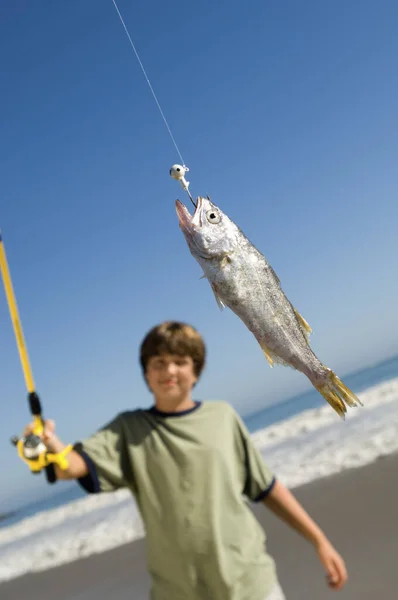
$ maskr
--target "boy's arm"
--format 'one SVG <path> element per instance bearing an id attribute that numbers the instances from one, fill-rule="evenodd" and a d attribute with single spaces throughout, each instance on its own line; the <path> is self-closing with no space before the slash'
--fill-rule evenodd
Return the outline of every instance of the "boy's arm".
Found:
<path id="1" fill-rule="evenodd" d="M 325 568 L 327 572 L 329 586 L 335 589 L 341 589 L 347 580 L 347 572 L 343 559 L 334 548 L 324 533 L 293 495 L 280 481 L 276 481 L 269 494 L 264 498 L 263 502 L 274 514 L 280 518 L 313 544 L 318 554 L 319 559 Z"/>
<path id="2" fill-rule="evenodd" d="M 56 467 L 56 475 L 61 480 L 76 479 L 86 492 L 94 493 L 114 491 L 123 487 L 128 487 L 126 476 L 127 469 L 125 460 L 120 449 L 120 438 L 122 434 L 122 422 L 118 415 L 109 423 L 83 442 L 74 443 L 73 450 L 65 456 L 69 463 L 67 470 Z M 40 437 L 47 448 L 50 452 L 57 453 L 64 449 L 65 445 L 55 434 L 55 421 L 45 420 L 44 430 Z M 24 436 L 33 431 L 33 423 L 25 427 Z"/>
<path id="3" fill-rule="evenodd" d="M 66 458 L 69 464 L 67 469 L 63 470 L 58 465 L 54 465 L 57 479 L 62 480 L 80 479 L 88 475 L 89 471 L 86 462 L 79 453 L 72 449 L 67 455 Z M 54 435 L 50 443 L 47 447 L 50 452 L 57 453 L 61 452 L 66 446 L 61 440 Z"/>
<path id="4" fill-rule="evenodd" d="M 280 481 L 276 480 L 275 484 L 270 492 L 263 500 L 264 504 L 276 515 L 297 531 L 315 546 L 321 544 L 326 538 L 323 532 L 308 514 L 293 495 Z"/>

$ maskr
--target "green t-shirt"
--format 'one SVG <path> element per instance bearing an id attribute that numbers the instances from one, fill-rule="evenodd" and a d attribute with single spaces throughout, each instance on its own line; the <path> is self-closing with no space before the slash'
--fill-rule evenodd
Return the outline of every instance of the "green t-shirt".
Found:
<path id="1" fill-rule="evenodd" d="M 148 569 L 152 579 L 151 600 L 263 600 L 276 583 L 276 571 L 274 561 L 266 551 L 264 531 L 248 506 L 248 500 L 257 501 L 265 497 L 272 487 L 275 479 L 252 442 L 249 434 L 238 414 L 226 402 L 206 401 L 183 413 L 162 413 L 155 408 L 121 413 L 115 419 L 82 443 L 82 449 L 94 463 L 101 491 L 112 491 L 122 487 L 129 487 L 135 498 L 145 526 Z"/>

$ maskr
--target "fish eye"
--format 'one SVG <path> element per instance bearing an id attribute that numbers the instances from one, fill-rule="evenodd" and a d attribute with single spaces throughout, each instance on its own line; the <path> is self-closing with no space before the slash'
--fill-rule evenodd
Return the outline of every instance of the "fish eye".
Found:
<path id="1" fill-rule="evenodd" d="M 219 212 L 213 209 L 206 211 L 206 217 L 210 224 L 217 224 L 219 223 L 221 218 Z"/>

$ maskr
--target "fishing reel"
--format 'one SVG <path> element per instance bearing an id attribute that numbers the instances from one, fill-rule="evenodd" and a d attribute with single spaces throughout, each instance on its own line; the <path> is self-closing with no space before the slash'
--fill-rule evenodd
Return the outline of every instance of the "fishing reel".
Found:
<path id="1" fill-rule="evenodd" d="M 38 474 L 45 468 L 47 477 L 50 483 L 54 483 L 56 480 L 54 464 L 58 465 L 60 469 L 65 470 L 70 466 L 66 456 L 72 449 L 72 445 L 68 446 L 58 453 L 52 453 L 48 451 L 40 436 L 43 431 L 43 424 L 40 416 L 34 416 L 34 425 L 33 432 L 23 437 L 13 436 L 10 441 L 17 449 L 18 454 L 22 461 L 26 463 L 33 474 Z"/>
<path id="2" fill-rule="evenodd" d="M 46 466 L 43 462 L 43 458 L 47 451 L 46 447 L 38 436 L 34 434 L 29 434 L 28 436 L 20 438 L 14 435 L 11 439 L 11 443 L 18 448 L 17 449 L 19 455 L 30 467 L 33 473 L 39 473 L 44 466 Z"/>

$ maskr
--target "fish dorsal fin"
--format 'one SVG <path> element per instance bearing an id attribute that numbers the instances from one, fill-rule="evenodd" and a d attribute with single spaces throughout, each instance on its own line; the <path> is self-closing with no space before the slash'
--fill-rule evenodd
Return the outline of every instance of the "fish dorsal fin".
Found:
<path id="1" fill-rule="evenodd" d="M 281 285 L 281 282 L 275 271 L 271 265 L 269 264 L 267 264 L 267 268 L 272 275 L 279 286 Z"/>
<path id="2" fill-rule="evenodd" d="M 308 323 L 296 309 L 294 309 L 294 311 L 299 322 L 299 324 L 307 340 L 312 332 L 312 329 Z"/>

